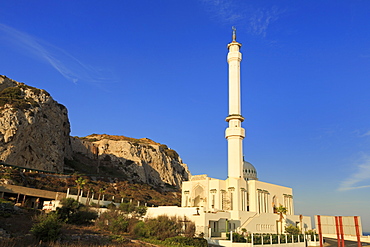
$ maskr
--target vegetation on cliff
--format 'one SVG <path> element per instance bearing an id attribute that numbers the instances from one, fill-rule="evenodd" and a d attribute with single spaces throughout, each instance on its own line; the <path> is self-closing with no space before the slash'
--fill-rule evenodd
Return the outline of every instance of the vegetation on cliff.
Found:
<path id="1" fill-rule="evenodd" d="M 99 141 L 104 139 L 116 141 L 128 141 L 134 143 L 151 144 L 156 145 L 160 145 L 160 143 L 155 142 L 152 140 L 148 138 L 142 138 L 138 139 L 124 136 L 113 135 L 101 134 L 92 134 L 85 137 L 76 137 L 78 136 L 74 137 L 77 138 L 88 141 L 93 142 Z"/>
<path id="2" fill-rule="evenodd" d="M 145 203 L 149 206 L 171 205 L 175 205 L 179 206 L 181 203 L 181 192 L 176 190 L 171 192 L 158 191 L 147 184 L 133 184 L 126 181 L 112 180 L 111 178 L 103 177 L 96 177 L 82 176 L 78 174 L 70 175 L 61 175 L 27 171 L 9 167 L 0 167 L 0 183 L 5 180 L 9 183 L 16 185 L 34 188 L 66 193 L 67 189 L 70 188 L 70 193 L 77 195 L 78 191 L 76 180 L 81 176 L 86 182 L 82 188 L 83 189 L 85 197 L 89 190 L 90 194 L 95 191 L 95 199 L 98 199 L 100 189 L 104 189 L 104 194 L 105 200 L 113 201 L 113 197 L 116 202 L 139 202 L 143 204 Z"/>
<path id="3" fill-rule="evenodd" d="M 13 87 L 8 87 L 0 91 L 0 107 L 4 107 L 7 103 L 8 104 L 17 109 L 22 109 L 20 110 L 28 109 L 32 107 L 36 107 L 40 105 L 32 98 L 30 97 L 27 97 L 25 92 L 26 90 L 30 90 L 34 95 L 38 95 L 42 93 L 48 96 L 50 95 L 44 90 L 39 89 L 26 85 L 22 83 L 18 83 L 18 85 Z"/>

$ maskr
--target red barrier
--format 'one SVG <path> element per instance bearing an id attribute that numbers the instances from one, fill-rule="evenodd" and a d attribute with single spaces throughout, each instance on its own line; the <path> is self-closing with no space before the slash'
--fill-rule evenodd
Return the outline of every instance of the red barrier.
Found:
<path id="1" fill-rule="evenodd" d="M 318 233 L 319 235 L 320 247 L 323 247 L 323 239 L 321 226 L 321 222 L 320 215 L 317 215 L 318 229 L 319 233 Z"/>
<path id="2" fill-rule="evenodd" d="M 360 236 L 361 238 L 359 227 L 358 220 L 358 216 L 354 216 L 355 227 L 356 231 L 357 241 L 357 246 L 359 247 L 363 246 L 361 244 L 361 240 Z"/>
<path id="3" fill-rule="evenodd" d="M 340 235 L 339 224 L 339 220 L 338 216 L 335 216 L 336 233 L 337 235 L 337 246 L 340 247 L 341 247 Z"/>
<path id="4" fill-rule="evenodd" d="M 339 216 L 339 227 L 341 239 L 342 247 L 345 247 L 344 237 L 343 224 L 342 220 L 342 216 Z"/>

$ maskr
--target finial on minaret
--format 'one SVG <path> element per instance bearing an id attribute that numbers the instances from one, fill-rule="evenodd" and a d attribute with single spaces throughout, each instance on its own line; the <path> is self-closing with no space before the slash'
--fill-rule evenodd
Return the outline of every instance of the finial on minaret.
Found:
<path id="1" fill-rule="evenodd" d="M 232 37 L 232 41 L 236 41 L 236 29 L 233 25 L 232 29 L 233 31 Z"/>

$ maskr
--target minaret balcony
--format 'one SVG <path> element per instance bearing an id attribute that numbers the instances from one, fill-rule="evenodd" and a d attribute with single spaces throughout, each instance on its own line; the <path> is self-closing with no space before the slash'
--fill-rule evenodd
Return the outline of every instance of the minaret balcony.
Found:
<path id="1" fill-rule="evenodd" d="M 242 115 L 238 114 L 230 114 L 230 115 L 226 117 L 225 121 L 228 122 L 231 120 L 238 120 L 242 122 L 244 121 L 244 117 Z"/>
<path id="2" fill-rule="evenodd" d="M 244 138 L 245 136 L 245 129 L 241 127 L 228 127 L 225 132 L 225 136 L 226 138 L 234 136 L 239 137 L 240 137 Z"/>

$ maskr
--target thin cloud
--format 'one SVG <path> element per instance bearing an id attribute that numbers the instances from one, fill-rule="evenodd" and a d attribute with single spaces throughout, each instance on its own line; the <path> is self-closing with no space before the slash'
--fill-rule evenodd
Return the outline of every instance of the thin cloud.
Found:
<path id="1" fill-rule="evenodd" d="M 367 132 L 361 135 L 361 137 L 370 136 L 370 131 L 367 131 Z"/>
<path id="2" fill-rule="evenodd" d="M 234 0 L 202 0 L 206 7 L 206 8 L 213 18 L 223 23 L 230 25 L 235 25 L 242 28 L 247 30 L 251 34 L 266 37 L 268 29 L 272 23 L 276 21 L 281 14 L 286 11 L 280 9 L 275 6 L 268 8 L 256 8 L 251 5 L 241 5 L 241 3 Z"/>
<path id="3" fill-rule="evenodd" d="M 63 77 L 75 83 L 79 81 L 84 81 L 94 83 L 101 83 L 112 79 L 104 77 L 103 74 L 96 69 L 83 63 L 70 54 L 65 51 L 42 40 L 36 38 L 28 34 L 15 29 L 6 25 L 0 23 L 0 32 L 2 39 L 9 45 L 16 49 L 25 51 L 34 58 L 36 58 L 46 62 L 59 72 Z"/>
<path id="4" fill-rule="evenodd" d="M 267 30 L 271 23 L 272 23 L 278 19 L 278 16 L 281 12 L 275 7 L 270 8 L 272 9 L 259 9 L 255 11 L 249 19 L 249 31 L 254 34 L 257 35 L 261 35 L 265 37 L 267 33 Z"/>
<path id="5" fill-rule="evenodd" d="M 347 179 L 343 181 L 338 189 L 340 191 L 344 191 L 357 189 L 370 188 L 370 158 L 369 156 L 365 156 L 362 162 L 357 166 L 357 170 L 354 174 L 350 175 Z"/>
<path id="6" fill-rule="evenodd" d="M 230 0 L 202 0 L 204 4 L 205 4 L 207 9 L 211 14 L 213 18 L 223 22 L 226 22 L 228 24 L 232 24 L 245 18 L 245 17 L 243 12 L 238 10 L 236 5 L 234 1 Z"/>

